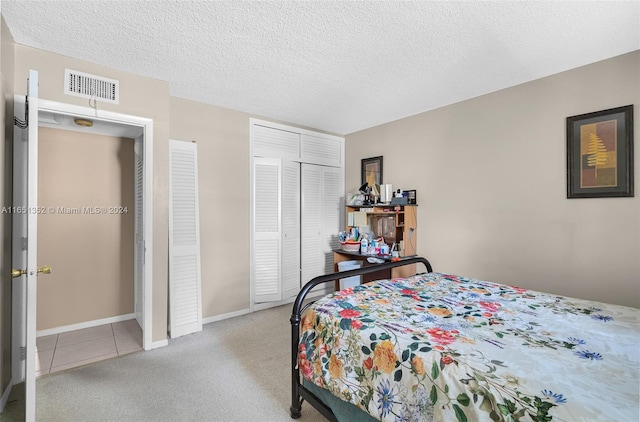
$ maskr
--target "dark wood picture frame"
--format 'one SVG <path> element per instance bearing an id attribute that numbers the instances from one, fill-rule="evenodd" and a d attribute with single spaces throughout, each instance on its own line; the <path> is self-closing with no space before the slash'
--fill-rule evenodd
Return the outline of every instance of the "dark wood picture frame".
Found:
<path id="1" fill-rule="evenodd" d="M 381 156 L 362 159 L 361 162 L 361 184 L 369 183 L 370 187 L 372 187 L 369 179 L 371 178 L 374 183 L 378 185 L 382 184 L 383 178 L 383 157 Z"/>
<path id="2" fill-rule="evenodd" d="M 566 121 L 567 161 L 567 198 L 628 197 L 633 197 L 633 105 L 619 107 L 575 116 L 567 117 Z"/>

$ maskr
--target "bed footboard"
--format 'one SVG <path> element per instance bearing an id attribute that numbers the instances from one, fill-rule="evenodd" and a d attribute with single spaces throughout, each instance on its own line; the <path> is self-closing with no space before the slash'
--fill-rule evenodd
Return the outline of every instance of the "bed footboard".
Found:
<path id="1" fill-rule="evenodd" d="M 321 284 L 332 282 L 341 278 L 366 274 L 410 264 L 422 263 L 425 267 L 427 272 L 432 272 L 432 267 L 428 260 L 422 257 L 414 257 L 395 262 L 389 262 L 341 272 L 333 273 L 316 277 L 306 283 L 297 296 L 294 303 L 290 319 L 291 327 L 291 360 L 292 390 L 292 400 L 290 410 L 290 414 L 291 418 L 296 419 L 301 416 L 301 408 L 303 400 L 306 400 L 324 416 L 329 420 L 337 421 L 330 408 L 325 405 L 321 400 L 302 386 L 298 365 L 298 346 L 300 339 L 300 329 L 301 315 L 310 304 L 302 305 L 308 293 L 315 287 Z"/>

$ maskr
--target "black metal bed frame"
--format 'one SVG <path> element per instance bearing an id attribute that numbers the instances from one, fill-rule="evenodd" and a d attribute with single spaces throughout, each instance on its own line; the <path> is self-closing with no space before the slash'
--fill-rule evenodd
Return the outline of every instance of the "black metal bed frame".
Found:
<path id="1" fill-rule="evenodd" d="M 305 400 L 330 421 L 334 422 L 338 422 L 332 410 L 316 396 L 302 385 L 298 365 L 298 346 L 300 338 L 300 328 L 301 316 L 307 308 L 313 301 L 301 306 L 308 293 L 315 287 L 324 283 L 333 282 L 338 279 L 353 276 L 361 275 L 406 265 L 421 263 L 426 267 L 427 272 L 433 272 L 432 267 L 428 260 L 422 257 L 413 257 L 394 262 L 388 262 L 346 271 L 333 273 L 316 277 L 306 283 L 297 296 L 294 303 L 290 319 L 291 327 L 291 356 L 292 394 L 292 403 L 290 409 L 290 417 L 297 420 L 301 415 L 302 402 Z"/>

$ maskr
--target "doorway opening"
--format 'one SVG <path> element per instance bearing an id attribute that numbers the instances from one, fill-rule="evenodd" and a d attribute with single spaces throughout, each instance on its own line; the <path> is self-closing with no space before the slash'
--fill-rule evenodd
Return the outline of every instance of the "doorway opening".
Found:
<path id="1" fill-rule="evenodd" d="M 142 349 L 142 328 L 135 319 L 134 269 L 135 231 L 135 138 L 125 136 L 92 133 L 70 127 L 66 122 L 72 118 L 46 112 L 39 115 L 38 156 L 38 208 L 42 211 L 38 216 L 38 261 L 52 266 L 52 272 L 38 283 L 37 306 L 36 376 L 42 375 L 91 363 Z M 110 131 L 130 132 L 127 128 L 114 128 Z M 82 119 L 84 125 L 91 121 Z M 55 128 L 53 122 L 61 122 Z"/>
<path id="2" fill-rule="evenodd" d="M 144 351 L 152 349 L 152 234 L 152 165 L 153 121 L 149 119 L 44 100 L 38 100 L 38 127 L 60 133 L 81 132 L 89 144 L 97 137 L 114 137 L 121 140 L 117 148 L 118 164 L 124 162 L 119 155 L 125 154 L 132 167 L 126 177 L 122 176 L 121 186 L 127 185 L 133 196 L 130 207 L 121 200 L 110 203 L 98 203 L 93 200 L 83 205 L 65 204 L 59 200 L 52 204 L 44 204 L 47 208 L 38 208 L 61 216 L 65 213 L 77 219 L 81 217 L 94 217 L 94 223 L 100 217 L 129 215 L 127 223 L 120 221 L 120 233 L 128 232 L 129 264 L 132 272 L 127 289 L 134 292 L 129 297 L 129 310 L 124 313 L 118 311 L 114 317 L 90 319 L 84 322 L 66 324 L 62 327 L 53 328 L 54 332 L 39 329 L 40 337 L 57 334 L 59 338 L 64 333 L 78 329 L 83 330 L 101 325 L 108 325 L 115 337 L 117 330 L 125 328 L 128 332 L 138 326 L 140 339 L 136 341 Z M 83 280 L 96 279 L 104 269 L 101 265 L 108 267 L 108 260 L 99 258 L 99 254 L 94 256 L 92 265 L 83 267 L 77 264 L 65 270 L 83 272 Z M 24 362 L 13 358 L 13 372 L 17 383 L 24 378 Z M 26 339 L 19 336 L 13 340 L 14 356 L 20 356 L 20 348 L 25 346 Z M 108 225 L 98 224 L 102 229 L 102 233 L 87 234 L 84 238 L 92 239 L 94 243 L 110 230 Z M 58 233 L 56 248 L 64 250 L 68 235 Z M 24 97 L 15 97 L 16 113 L 24 109 Z M 77 126 L 76 119 L 93 122 L 91 126 Z M 13 318 L 19 325 L 25 322 L 22 318 Z M 55 275 L 57 264 L 49 262 Z M 75 242 L 82 242 L 82 233 Z M 62 190 L 74 190 L 61 185 Z M 39 284 L 44 285 L 49 281 L 44 279 Z M 97 192 L 106 187 L 96 186 Z M 14 314 L 21 313 L 20 309 L 14 309 Z M 18 326 L 14 333 L 22 331 Z M 74 295 L 74 291 L 70 289 L 69 294 Z M 58 301 L 60 307 L 65 305 Z"/>

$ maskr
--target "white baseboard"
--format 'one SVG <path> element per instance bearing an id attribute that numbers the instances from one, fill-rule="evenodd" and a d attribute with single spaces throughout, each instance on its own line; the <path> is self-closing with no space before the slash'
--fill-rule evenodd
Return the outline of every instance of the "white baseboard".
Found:
<path id="1" fill-rule="evenodd" d="M 12 390 L 13 384 L 13 379 L 11 379 L 2 395 L 0 399 L 0 412 L 1 414 L 4 410 L 9 397 Z"/>
<path id="2" fill-rule="evenodd" d="M 254 304 L 252 310 L 253 312 L 267 309 L 284 305 L 294 302 L 296 297 L 295 296 L 290 298 L 289 298 L 282 301 L 274 302 L 265 302 Z"/>
<path id="3" fill-rule="evenodd" d="M 290 304 L 294 302 L 297 296 L 293 296 L 285 300 L 276 302 L 266 302 L 254 304 L 251 311 L 259 311 L 271 308 L 285 305 Z M 333 290 L 326 292 L 322 290 L 317 291 L 311 290 L 308 294 L 305 300 L 311 299 L 315 299 L 323 297 L 329 293 L 333 292 Z"/>
<path id="4" fill-rule="evenodd" d="M 231 312 L 229 313 L 217 315 L 211 317 L 203 318 L 202 321 L 203 325 L 206 324 L 226 319 L 243 315 L 250 313 L 250 309 L 243 309 L 243 310 Z"/>
<path id="5" fill-rule="evenodd" d="M 165 347 L 169 345 L 169 340 L 167 339 L 162 340 L 153 342 L 152 341 L 151 348 L 147 350 L 150 350 L 156 349 L 158 348 Z"/>
<path id="6" fill-rule="evenodd" d="M 135 313 L 123 315 L 85 322 L 58 327 L 42 330 L 36 331 L 36 337 L 39 337 L 62 333 L 81 329 L 94 327 L 107 324 L 114 323 L 135 319 Z"/>

